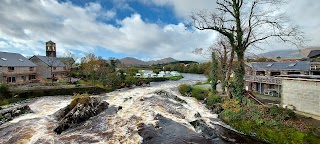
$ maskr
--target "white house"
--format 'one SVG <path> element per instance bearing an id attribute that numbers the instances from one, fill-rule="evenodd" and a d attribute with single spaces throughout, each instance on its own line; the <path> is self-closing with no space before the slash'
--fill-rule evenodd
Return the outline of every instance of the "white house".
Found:
<path id="1" fill-rule="evenodd" d="M 180 73 L 176 71 L 173 71 L 169 73 L 173 76 L 180 76 L 181 74 Z"/>

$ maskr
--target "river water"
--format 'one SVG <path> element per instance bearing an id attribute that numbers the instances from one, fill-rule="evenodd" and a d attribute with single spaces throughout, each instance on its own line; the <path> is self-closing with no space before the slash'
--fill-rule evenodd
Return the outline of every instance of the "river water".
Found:
<path id="1" fill-rule="evenodd" d="M 188 83 L 190 84 L 207 80 L 203 75 L 184 74 L 184 78 L 178 81 L 172 81 L 155 83 L 151 83 L 151 87 L 139 87 L 131 89 L 123 89 L 97 96 L 103 100 L 108 102 L 110 107 L 105 111 L 83 123 L 77 127 L 68 130 L 59 135 L 55 134 L 52 130 L 57 126 L 57 121 L 53 118 L 52 114 L 69 104 L 71 100 L 71 97 L 61 96 L 42 97 L 26 102 L 35 113 L 26 114 L 16 118 L 0 126 L 0 143 L 6 144 L 17 143 L 46 143 L 50 144 L 59 143 L 124 143 L 132 144 L 145 143 L 257 143 L 254 139 L 235 132 L 230 127 L 219 120 L 217 115 L 210 112 L 205 106 L 194 99 L 195 98 L 181 96 L 177 90 L 177 86 L 182 83 Z M 182 103 L 172 98 L 154 93 L 161 90 L 184 100 L 187 103 Z M 195 127 L 189 123 L 196 120 L 201 120 L 202 123 L 208 127 Z M 123 109 L 117 110 L 120 105 Z"/>

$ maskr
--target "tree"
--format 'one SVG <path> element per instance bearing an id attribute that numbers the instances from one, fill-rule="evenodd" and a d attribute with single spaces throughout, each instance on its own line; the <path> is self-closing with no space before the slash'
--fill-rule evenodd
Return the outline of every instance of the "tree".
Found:
<path id="1" fill-rule="evenodd" d="M 233 90 L 234 97 L 242 98 L 244 91 L 245 60 L 244 59 L 246 50 L 250 47 L 257 47 L 262 42 L 272 39 L 290 43 L 290 44 L 299 45 L 303 43 L 303 38 L 302 34 L 297 27 L 289 24 L 283 14 L 277 14 L 277 9 L 283 1 L 281 0 L 246 0 L 248 1 L 240 0 L 216 0 L 217 7 L 214 12 L 200 11 L 193 13 L 191 17 L 193 26 L 200 30 L 212 30 L 221 34 L 227 38 L 232 49 L 237 55 L 237 59 L 239 63 L 235 70 L 235 86 Z"/>
<path id="2" fill-rule="evenodd" d="M 77 58 L 76 55 L 73 54 L 69 52 L 67 52 L 66 54 L 65 52 L 65 57 L 63 58 L 59 58 L 61 62 L 62 61 L 66 66 L 66 68 L 68 79 L 69 77 L 69 81 L 71 84 L 72 74 L 73 67 Z"/>
<path id="3" fill-rule="evenodd" d="M 87 79 L 89 77 L 91 79 L 92 85 L 94 85 L 98 75 L 97 73 L 100 68 L 101 64 L 101 61 L 93 54 L 92 53 L 88 53 L 87 55 L 86 53 L 86 56 L 81 58 L 81 67 L 83 71 L 86 76 Z"/>
<path id="4" fill-rule="evenodd" d="M 234 57 L 234 52 L 229 44 L 228 39 L 227 40 L 225 36 L 219 35 L 216 42 L 213 45 L 206 49 L 200 48 L 194 49 L 196 50 L 192 52 L 196 54 L 197 54 L 209 59 L 208 56 L 211 56 L 212 52 L 215 52 L 216 54 L 216 59 L 217 59 L 219 63 L 218 71 L 219 76 L 218 76 L 221 81 L 221 84 L 223 92 L 222 92 L 224 95 L 225 91 L 226 90 L 227 90 L 227 94 L 230 98 L 231 96 L 230 87 L 229 83 L 230 77 L 232 73 L 234 62 L 233 63 Z"/>
<path id="5" fill-rule="evenodd" d="M 217 92 L 216 91 L 216 87 L 218 83 L 218 60 L 216 58 L 215 52 L 212 52 L 212 67 L 211 80 L 211 84 L 213 93 Z"/>

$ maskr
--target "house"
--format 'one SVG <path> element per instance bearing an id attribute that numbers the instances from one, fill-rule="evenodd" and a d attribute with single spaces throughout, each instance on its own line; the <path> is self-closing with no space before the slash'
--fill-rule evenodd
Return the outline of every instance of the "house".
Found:
<path id="1" fill-rule="evenodd" d="M 310 70 L 312 75 L 320 75 L 320 50 L 313 50 L 309 53 L 308 57 L 308 61 L 309 59 L 311 63 L 310 67 Z"/>
<path id="2" fill-rule="evenodd" d="M 180 76 L 181 74 L 179 72 L 175 71 L 171 71 L 170 74 L 173 76 Z"/>
<path id="3" fill-rule="evenodd" d="M 42 80 L 48 80 L 52 78 L 53 77 L 56 79 L 64 79 L 66 74 L 66 65 L 60 61 L 60 60 L 55 57 L 40 56 L 36 56 L 36 55 L 32 57 L 29 60 L 36 64 L 38 67 L 38 77 Z"/>
<path id="4" fill-rule="evenodd" d="M 282 79 L 277 76 L 284 75 L 309 75 L 310 73 L 310 62 L 308 61 L 302 61 L 298 62 L 256 62 L 248 63 L 246 66 L 246 74 L 245 78 L 246 84 L 246 89 L 252 91 L 259 92 L 257 93 L 264 94 L 265 91 L 271 90 L 276 91 L 279 97 L 279 95 L 281 91 L 281 80 Z"/>
<path id="5" fill-rule="evenodd" d="M 67 65 L 60 61 L 56 56 L 56 44 L 50 40 L 51 41 L 46 42 L 46 56 L 38 56 L 36 55 L 30 58 L 29 60 L 36 64 L 38 67 L 38 75 L 41 80 L 47 80 L 53 78 L 57 80 L 60 79 L 64 79 L 66 76 L 67 69 Z"/>
<path id="6" fill-rule="evenodd" d="M 11 85 L 20 84 L 24 84 L 36 81 L 37 75 L 37 65 L 32 62 L 20 54 L 16 53 L 0 52 L 0 81 L 7 84 Z"/>

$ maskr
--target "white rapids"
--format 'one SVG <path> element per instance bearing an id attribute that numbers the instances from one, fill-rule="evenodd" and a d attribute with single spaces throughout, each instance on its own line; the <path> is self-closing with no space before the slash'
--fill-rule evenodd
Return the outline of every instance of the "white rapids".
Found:
<path id="1" fill-rule="evenodd" d="M 194 98 L 181 96 L 177 90 L 177 86 L 182 83 L 193 83 L 206 80 L 204 76 L 198 75 L 184 74 L 185 78 L 179 81 L 175 81 L 156 83 L 152 83 L 150 87 L 139 87 L 131 89 L 123 89 L 97 96 L 109 103 L 109 107 L 123 107 L 118 111 L 109 108 L 104 112 L 92 118 L 75 128 L 70 129 L 59 135 L 55 134 L 53 130 L 57 123 L 51 115 L 71 102 L 71 97 L 56 96 L 38 98 L 28 104 L 34 113 L 22 115 L 0 126 L 0 144 L 15 143 L 46 143 L 50 144 L 57 143 L 125 143 L 131 144 L 142 143 L 144 139 L 138 134 L 139 125 L 143 124 L 148 125 L 156 125 L 155 115 L 159 114 L 180 124 L 186 127 L 191 131 L 195 131 L 194 127 L 189 122 L 197 119 L 194 115 L 199 113 L 204 121 L 209 125 L 211 120 L 217 118 L 217 114 L 212 114 L 204 105 L 200 103 Z M 187 103 L 180 103 L 174 100 L 159 96 L 153 93 L 160 90 L 164 90 L 186 101 Z M 226 125 L 219 121 L 214 124 Z"/>

